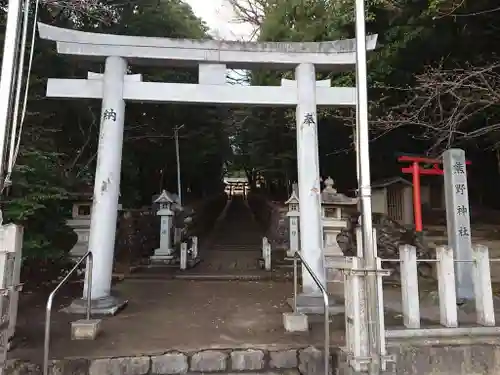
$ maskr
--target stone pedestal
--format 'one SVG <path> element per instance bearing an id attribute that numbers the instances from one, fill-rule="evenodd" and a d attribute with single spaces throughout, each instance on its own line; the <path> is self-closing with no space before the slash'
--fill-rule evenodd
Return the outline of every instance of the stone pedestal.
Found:
<path id="1" fill-rule="evenodd" d="M 347 220 L 337 217 L 323 217 L 323 222 L 324 236 L 323 241 L 324 247 L 325 265 L 328 281 L 338 282 L 342 282 L 343 278 L 342 274 L 338 269 L 334 270 L 332 268 L 337 263 L 341 263 L 344 258 L 342 251 L 337 241 L 337 236 L 340 234 L 341 230 L 347 227 Z M 339 211 L 339 217 L 340 215 L 340 208 Z"/>
<path id="2" fill-rule="evenodd" d="M 92 298 L 91 305 L 91 309 L 92 315 L 103 316 L 111 316 L 115 315 L 127 305 L 129 301 L 115 295 L 110 295 L 105 297 L 97 298 Z M 85 315 L 87 308 L 87 299 L 82 298 L 74 300 L 68 307 L 62 309 L 61 311 L 68 313 L 81 315 Z"/>
<path id="3" fill-rule="evenodd" d="M 347 220 L 342 216 L 342 208 L 353 207 L 357 205 L 358 199 L 348 197 L 343 194 L 337 192 L 333 186 L 334 182 L 329 176 L 325 181 L 325 187 L 321 194 L 322 200 L 323 245 L 324 247 L 325 265 L 328 282 L 342 282 L 343 278 L 342 273 L 335 267 L 344 263 L 344 256 L 340 247 L 337 241 L 337 237 L 343 229 L 347 227 Z"/>
<path id="4" fill-rule="evenodd" d="M 67 221 L 67 225 L 73 229 L 77 236 L 77 242 L 70 251 L 70 257 L 75 260 L 80 259 L 87 252 L 88 248 L 90 232 L 90 225 L 91 221 L 90 217 L 86 218 L 74 218 Z"/>
<path id="5" fill-rule="evenodd" d="M 286 332 L 307 332 L 309 329 L 308 319 L 307 315 L 301 313 L 291 312 L 283 313 L 283 322 L 284 328 Z"/>
<path id="6" fill-rule="evenodd" d="M 337 237 L 341 232 L 341 231 L 347 227 L 347 220 L 343 219 L 328 217 L 324 217 L 323 220 L 324 238 L 323 236 L 324 246 L 324 250 L 325 256 L 343 256 L 341 249 L 337 241 Z"/>
<path id="7" fill-rule="evenodd" d="M 89 320 L 84 319 L 72 322 L 71 323 L 71 340 L 95 340 L 100 332 L 101 319 L 93 319 Z"/>

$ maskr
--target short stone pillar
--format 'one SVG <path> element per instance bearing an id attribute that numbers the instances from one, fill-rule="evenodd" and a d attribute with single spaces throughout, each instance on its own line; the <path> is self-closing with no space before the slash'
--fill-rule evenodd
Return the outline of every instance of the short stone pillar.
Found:
<path id="1" fill-rule="evenodd" d="M 263 237 L 262 242 L 262 252 L 263 266 L 266 271 L 271 271 L 272 264 L 271 266 L 272 259 L 271 246 L 271 245 L 267 237 Z"/>
<path id="2" fill-rule="evenodd" d="M 184 243 L 181 243 L 180 252 L 180 268 L 181 270 L 185 270 L 187 269 L 188 257 L 188 247 L 186 242 L 182 242 Z"/>
<path id="3" fill-rule="evenodd" d="M 292 257 L 296 251 L 299 251 L 299 220 L 300 216 L 299 207 L 299 200 L 298 196 L 294 190 L 289 199 L 284 203 L 288 205 L 288 212 L 286 215 L 289 219 L 289 248 L 286 253 L 287 257 Z"/>
<path id="4" fill-rule="evenodd" d="M 192 241 L 191 250 L 192 250 L 191 254 L 193 259 L 197 259 L 199 254 L 198 251 L 198 238 L 197 236 L 193 236 L 191 239 Z"/>
<path id="5" fill-rule="evenodd" d="M 160 247 L 155 250 L 154 254 L 151 258 L 152 261 L 165 261 L 173 259 L 173 252 L 171 236 L 172 221 L 174 214 L 172 210 L 172 205 L 174 202 L 170 195 L 164 190 L 163 190 L 162 194 L 154 201 L 160 205 L 160 208 L 156 214 L 161 217 L 160 238 Z"/>
<path id="6" fill-rule="evenodd" d="M 174 211 L 174 216 L 180 215 L 184 209 L 181 203 L 179 196 L 176 194 L 169 193 L 170 197 L 173 201 L 172 208 L 173 213 Z M 174 233 L 173 244 L 177 246 L 177 245 L 181 243 L 182 239 L 182 227 L 177 226 L 177 220 L 173 220 L 172 223 L 171 223 L 174 229 Z"/>
<path id="7" fill-rule="evenodd" d="M 334 182 L 329 176 L 325 181 L 325 187 L 321 194 L 322 202 L 323 245 L 325 258 L 327 258 L 326 265 L 327 268 L 333 268 L 327 265 L 331 263 L 328 258 L 335 260 L 336 257 L 343 258 L 343 253 L 337 241 L 337 237 L 343 229 L 347 227 L 347 220 L 342 217 L 342 209 L 349 207 L 355 207 L 358 202 L 358 198 L 350 198 L 338 192 L 334 187 Z M 336 281 L 342 281 L 342 274 L 336 270 L 332 273 L 327 271 L 330 275 L 329 280 Z M 341 259 L 337 259 L 339 262 Z"/>
<path id="8" fill-rule="evenodd" d="M 182 228 L 174 227 L 174 244 L 176 245 L 180 243 L 182 238 Z"/>

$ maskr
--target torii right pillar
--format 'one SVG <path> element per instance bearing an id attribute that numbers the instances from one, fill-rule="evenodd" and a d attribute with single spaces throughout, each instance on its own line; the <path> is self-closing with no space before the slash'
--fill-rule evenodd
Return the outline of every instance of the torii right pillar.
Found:
<path id="1" fill-rule="evenodd" d="M 326 289 L 326 278 L 324 265 L 322 224 L 321 217 L 320 181 L 319 170 L 319 154 L 317 124 L 316 97 L 316 77 L 314 64 L 304 63 L 296 67 L 295 76 L 297 84 L 298 102 L 296 112 L 297 149 L 300 217 L 300 244 L 301 254 L 321 283 Z M 319 295 L 320 289 L 307 270 L 303 267 L 302 272 L 303 295 Z"/>

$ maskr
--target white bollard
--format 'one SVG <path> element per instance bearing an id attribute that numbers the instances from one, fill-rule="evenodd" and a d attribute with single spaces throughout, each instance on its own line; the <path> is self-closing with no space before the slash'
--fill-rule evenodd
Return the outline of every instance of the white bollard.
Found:
<path id="1" fill-rule="evenodd" d="M 192 255 L 193 259 L 197 259 L 198 257 L 198 238 L 197 236 L 193 236 L 192 239 Z"/>
<path id="2" fill-rule="evenodd" d="M 442 325 L 449 328 L 454 328 L 458 327 L 457 304 L 454 263 L 453 250 L 449 247 L 445 246 L 441 246 L 436 249 L 437 261 L 437 270 L 439 297 L 440 319 L 441 326 Z"/>
<path id="3" fill-rule="evenodd" d="M 402 291 L 402 304 L 404 327 L 411 329 L 416 329 L 420 328 L 420 311 L 419 292 L 418 277 L 417 256 L 416 247 L 409 245 L 404 245 L 399 247 L 400 257 L 401 291 Z"/>
<path id="4" fill-rule="evenodd" d="M 473 246 L 473 262 L 474 269 L 473 276 L 475 300 L 477 319 L 477 324 L 485 326 L 495 326 L 495 316 L 491 277 L 489 253 L 488 248 L 482 245 Z"/>
<path id="5" fill-rule="evenodd" d="M 182 270 L 186 270 L 187 266 L 187 261 L 188 247 L 186 242 L 182 242 L 184 243 L 181 243 L 180 252 L 180 269 Z"/>
<path id="6" fill-rule="evenodd" d="M 270 271 L 271 269 L 271 245 L 268 241 L 267 243 L 264 247 L 264 255 L 263 253 L 264 259 L 264 267 L 266 271 Z"/>
<path id="7" fill-rule="evenodd" d="M 267 246 L 269 243 L 268 238 L 263 236 L 262 241 L 261 255 L 263 262 L 264 260 L 264 269 L 266 266 L 266 258 Z"/>
<path id="8" fill-rule="evenodd" d="M 268 243 L 269 242 L 267 237 L 263 237 L 262 240 L 262 255 L 263 253 L 265 248 Z"/>

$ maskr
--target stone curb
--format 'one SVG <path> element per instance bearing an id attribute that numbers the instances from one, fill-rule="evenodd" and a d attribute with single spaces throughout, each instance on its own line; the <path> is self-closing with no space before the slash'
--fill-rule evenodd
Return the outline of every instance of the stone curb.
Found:
<path id="1" fill-rule="evenodd" d="M 49 375 L 199 375 L 203 374 L 224 375 L 324 375 L 322 351 L 312 346 L 303 348 L 274 350 L 270 349 L 211 349 L 187 352 L 179 351 L 169 351 L 162 354 L 92 359 L 68 359 L 52 361 Z M 388 365 L 388 374 L 478 375 L 500 375 L 500 344 L 444 345 L 401 345 L 389 347 L 389 352 L 395 355 L 396 362 Z M 8 360 L 3 375 L 42 375 L 41 365 L 19 360 Z M 351 373 L 347 366 L 347 356 L 338 350 L 332 350 L 330 375 L 347 375 Z"/>
<path id="2" fill-rule="evenodd" d="M 162 354 L 121 357 L 86 359 L 74 359 L 52 360 L 49 371 L 50 375 L 167 375 L 200 374 L 209 373 L 251 375 L 255 374 L 316 375 L 324 375 L 322 351 L 314 347 L 310 346 L 305 348 L 280 350 L 246 349 L 210 349 L 192 352 L 169 351 Z M 3 375 L 42 375 L 42 370 L 40 364 L 13 359 L 8 361 Z M 336 370 L 332 373 L 337 373 L 337 353 L 333 352 L 331 366 Z"/>

